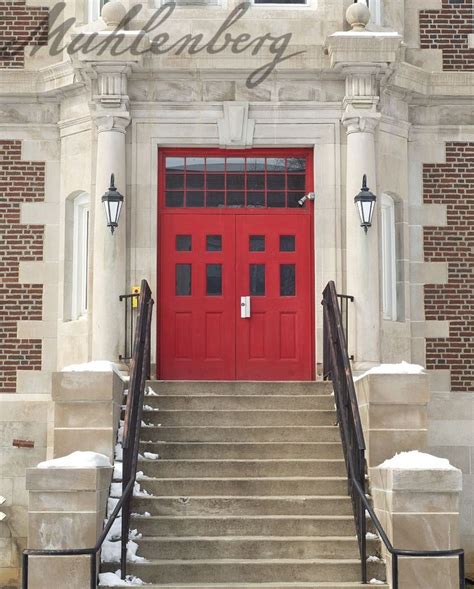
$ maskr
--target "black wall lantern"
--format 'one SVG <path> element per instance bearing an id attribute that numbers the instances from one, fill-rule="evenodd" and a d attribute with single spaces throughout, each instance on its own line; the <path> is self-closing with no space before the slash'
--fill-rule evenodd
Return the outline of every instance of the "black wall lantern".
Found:
<path id="1" fill-rule="evenodd" d="M 103 195 L 101 200 L 104 205 L 107 221 L 107 225 L 111 230 L 112 235 L 118 226 L 118 224 L 124 199 L 124 197 L 116 190 L 115 183 L 114 173 L 111 176 L 110 186 L 107 192 Z"/>
<path id="2" fill-rule="evenodd" d="M 354 201 L 358 209 L 361 225 L 364 229 L 365 233 L 367 233 L 368 229 L 372 224 L 373 215 L 375 207 L 376 197 L 367 186 L 367 177 L 364 173 L 362 187 L 360 193 L 355 197 Z"/>

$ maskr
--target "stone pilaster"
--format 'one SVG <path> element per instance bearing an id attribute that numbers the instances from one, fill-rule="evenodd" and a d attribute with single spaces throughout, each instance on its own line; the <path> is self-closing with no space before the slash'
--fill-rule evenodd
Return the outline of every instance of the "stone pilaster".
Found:
<path id="1" fill-rule="evenodd" d="M 346 216 L 345 253 L 346 283 L 339 288 L 348 294 L 353 295 L 355 299 L 349 337 L 350 351 L 354 356 L 356 370 L 364 369 L 381 361 L 381 331 L 379 240 L 377 217 L 379 208 L 376 204 L 372 226 L 366 234 L 360 226 L 360 219 L 353 199 L 360 191 L 364 173 L 372 193 L 377 192 L 376 163 L 376 131 L 381 116 L 377 109 L 379 98 L 379 81 L 389 64 L 396 60 L 401 37 L 395 33 L 377 34 L 372 35 L 365 30 L 362 34 L 356 26 L 353 31 L 332 34 L 325 43 L 332 67 L 344 77 L 346 85 L 346 94 L 343 104 L 342 123 L 347 131 L 346 176 Z M 370 15 L 365 14 L 367 8 L 352 4 L 348 12 L 348 21 L 352 24 L 360 22 L 362 30 Z"/>

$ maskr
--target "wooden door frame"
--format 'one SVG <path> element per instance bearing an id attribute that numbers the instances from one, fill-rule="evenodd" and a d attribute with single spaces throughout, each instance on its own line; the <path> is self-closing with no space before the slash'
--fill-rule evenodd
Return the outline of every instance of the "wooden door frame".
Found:
<path id="1" fill-rule="evenodd" d="M 157 186 L 157 218 L 156 267 L 157 271 L 155 288 L 156 296 L 156 350 L 155 354 L 156 368 L 156 378 L 159 379 L 161 374 L 161 343 L 160 339 L 162 306 L 160 287 L 161 265 L 161 219 L 166 217 L 165 194 L 165 179 L 164 166 L 166 156 L 173 156 L 181 157 L 190 156 L 231 157 L 298 157 L 306 159 L 306 193 L 314 191 L 315 180 L 314 175 L 314 148 L 273 148 L 233 149 L 184 147 L 174 148 L 159 147 L 158 151 L 157 166 L 158 181 Z M 315 267 L 314 202 L 308 200 L 304 209 L 292 208 L 200 208 L 168 208 L 170 214 L 199 216 L 222 215 L 250 215 L 254 214 L 267 215 L 310 215 L 310 275 L 311 291 L 310 295 L 311 347 L 311 378 L 314 382 L 316 378 L 316 335 L 315 310 Z"/>

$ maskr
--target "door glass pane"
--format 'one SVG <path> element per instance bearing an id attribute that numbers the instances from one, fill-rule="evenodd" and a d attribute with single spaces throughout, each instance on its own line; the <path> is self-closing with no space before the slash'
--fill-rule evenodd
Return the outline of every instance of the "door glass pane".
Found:
<path id="1" fill-rule="evenodd" d="M 250 296 L 265 296 L 265 264 L 251 264 L 249 273 L 250 277 Z"/>
<path id="2" fill-rule="evenodd" d="M 267 161 L 267 169 L 268 171 L 285 172 L 286 168 L 286 158 L 268 158 Z"/>
<path id="3" fill-rule="evenodd" d="M 204 189 L 204 173 L 200 174 L 192 173 L 188 173 L 186 176 L 186 187 L 189 189 Z"/>
<path id="4" fill-rule="evenodd" d="M 245 204 L 245 195 L 243 191 L 229 191 L 227 194 L 227 206 L 230 207 L 243 207 Z"/>
<path id="5" fill-rule="evenodd" d="M 187 157 L 186 160 L 186 169 L 188 173 L 193 172 L 203 172 L 205 168 L 205 158 L 201 157 Z"/>
<path id="6" fill-rule="evenodd" d="M 288 174 L 288 190 L 295 190 L 304 191 L 306 186 L 306 174 Z"/>
<path id="7" fill-rule="evenodd" d="M 306 170 L 306 159 L 302 158 L 288 158 L 288 172 L 305 172 Z"/>
<path id="8" fill-rule="evenodd" d="M 273 208 L 285 207 L 285 192 L 268 192 L 267 199 L 267 203 L 268 207 L 275 207 Z"/>
<path id="9" fill-rule="evenodd" d="M 218 296 L 222 295 L 222 264 L 208 264 L 206 267 L 206 292 L 207 296 Z"/>
<path id="10" fill-rule="evenodd" d="M 220 235 L 208 235 L 206 238 L 206 250 L 212 252 L 218 252 L 222 251 L 222 236 Z"/>
<path id="11" fill-rule="evenodd" d="M 185 160 L 184 157 L 166 157 L 166 170 L 175 172 L 184 170 L 185 165 L 184 164 Z"/>
<path id="12" fill-rule="evenodd" d="M 295 264 L 284 264 L 280 266 L 280 296 L 295 296 Z"/>
<path id="13" fill-rule="evenodd" d="M 245 176 L 242 174 L 228 174 L 226 183 L 227 185 L 227 189 L 234 190 L 243 190 L 245 187 Z"/>
<path id="14" fill-rule="evenodd" d="M 286 176 L 283 174 L 268 174 L 267 179 L 267 186 L 268 190 L 275 190 L 284 191 L 286 188 Z"/>
<path id="15" fill-rule="evenodd" d="M 249 251 L 254 252 L 264 252 L 265 250 L 265 236 L 259 235 L 251 235 L 249 238 Z"/>
<path id="16" fill-rule="evenodd" d="M 291 235 L 282 235 L 284 236 L 280 236 L 280 251 L 283 252 L 294 252 L 295 250 L 295 236 Z"/>
<path id="17" fill-rule="evenodd" d="M 265 175 L 263 174 L 249 174 L 247 177 L 247 189 L 250 190 L 264 190 L 265 188 Z"/>
<path id="18" fill-rule="evenodd" d="M 256 171 L 264 171 L 265 169 L 265 158 L 248 158 L 247 161 L 247 171 L 251 172 Z"/>
<path id="19" fill-rule="evenodd" d="M 206 159 L 206 168 L 208 173 L 211 172 L 224 172 L 225 170 L 225 158 L 213 157 L 209 157 L 207 158 Z"/>
<path id="20" fill-rule="evenodd" d="M 225 175 L 217 173 L 208 173 L 206 183 L 208 190 L 220 190 L 224 189 L 225 185 Z"/>
<path id="21" fill-rule="evenodd" d="M 176 264 L 176 296 L 191 296 L 191 264 Z"/>
<path id="22" fill-rule="evenodd" d="M 167 174 L 166 177 L 166 188 L 172 190 L 181 189 L 181 191 L 184 187 L 184 174 L 178 174 L 180 173 L 176 174 Z"/>
<path id="23" fill-rule="evenodd" d="M 206 194 L 202 191 L 187 191 L 186 200 L 186 206 L 189 207 L 204 207 L 204 194 Z"/>
<path id="24" fill-rule="evenodd" d="M 176 238 L 176 251 L 192 251 L 192 236 L 190 235 L 177 235 Z"/>
<path id="25" fill-rule="evenodd" d="M 248 192 L 247 197 L 247 205 L 250 207 L 264 207 L 265 205 L 265 193 L 263 192 Z"/>
<path id="26" fill-rule="evenodd" d="M 245 158 L 227 158 L 227 172 L 244 171 L 245 169 Z"/>
<path id="27" fill-rule="evenodd" d="M 166 191 L 166 207 L 184 207 L 184 191 Z"/>
<path id="28" fill-rule="evenodd" d="M 207 195 L 206 206 L 209 207 L 223 207 L 225 204 L 225 193 L 223 192 L 208 192 Z"/>

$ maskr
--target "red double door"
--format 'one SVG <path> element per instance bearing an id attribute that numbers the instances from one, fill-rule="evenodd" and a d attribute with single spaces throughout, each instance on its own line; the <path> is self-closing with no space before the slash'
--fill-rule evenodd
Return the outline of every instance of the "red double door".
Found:
<path id="1" fill-rule="evenodd" d="M 311 216 L 300 211 L 287 214 L 265 214 L 244 210 L 231 215 L 205 211 L 186 214 L 165 211 L 160 217 L 159 316 L 159 373 L 161 379 L 180 380 L 311 380 L 313 376 L 313 280 L 312 263 Z"/>

